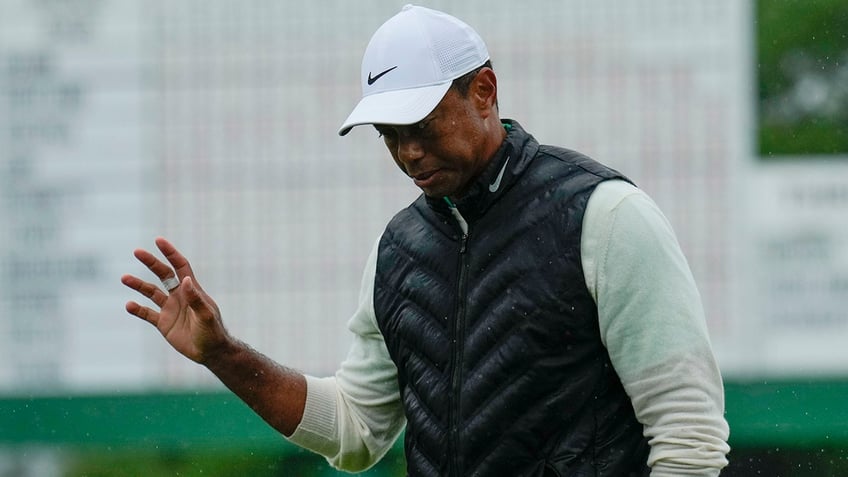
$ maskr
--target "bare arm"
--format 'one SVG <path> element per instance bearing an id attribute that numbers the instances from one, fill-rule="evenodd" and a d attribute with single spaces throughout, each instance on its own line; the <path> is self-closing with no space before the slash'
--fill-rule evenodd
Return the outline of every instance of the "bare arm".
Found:
<path id="1" fill-rule="evenodd" d="M 226 349 L 211 356 L 203 364 L 211 371 L 234 393 L 270 425 L 286 436 L 290 436 L 298 426 L 302 418 L 306 396 L 306 379 L 301 373 L 280 365 L 264 355 L 254 350 L 247 345 L 236 340 L 231 340 Z"/>
<path id="2" fill-rule="evenodd" d="M 301 373 L 282 366 L 230 335 L 225 329 L 217 304 L 199 285 L 188 261 L 169 241 L 161 237 L 156 239 L 156 245 L 170 265 L 163 262 L 150 252 L 138 248 L 133 254 L 162 281 L 176 277 L 179 283 L 168 291 L 163 291 L 158 284 L 150 283 L 132 275 L 122 275 L 121 282 L 152 301 L 159 311 L 130 300 L 126 305 L 126 311 L 155 326 L 171 346 L 186 357 L 206 367 L 263 419 L 282 434 L 290 436 L 301 422 L 306 396 L 306 379 Z"/>

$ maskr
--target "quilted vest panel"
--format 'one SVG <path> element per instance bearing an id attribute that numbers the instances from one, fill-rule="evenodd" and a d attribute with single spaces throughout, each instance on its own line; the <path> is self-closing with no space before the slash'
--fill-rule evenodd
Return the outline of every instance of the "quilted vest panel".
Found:
<path id="1" fill-rule="evenodd" d="M 581 220 L 590 194 L 601 181 L 622 176 L 575 151 L 537 145 L 529 135 L 510 155 L 514 158 L 507 185 L 479 211 L 481 201 L 459 202 L 460 211 L 469 219 L 469 233 L 464 239 L 452 216 L 439 202 L 422 197 L 391 220 L 380 242 L 374 300 L 378 323 L 399 373 L 399 386 L 408 423 L 404 441 L 410 476 L 645 476 L 648 445 L 600 338 L 596 307 L 585 286 L 580 253 Z"/>

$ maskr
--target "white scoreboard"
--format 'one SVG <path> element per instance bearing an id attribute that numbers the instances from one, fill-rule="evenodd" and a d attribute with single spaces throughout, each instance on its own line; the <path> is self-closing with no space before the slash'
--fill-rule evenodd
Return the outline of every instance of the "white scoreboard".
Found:
<path id="1" fill-rule="evenodd" d="M 146 274 L 131 256 L 135 247 L 152 247 L 155 236 L 168 236 L 192 261 L 202 284 L 218 301 L 230 331 L 276 360 L 315 374 L 331 374 L 345 355 L 349 339 L 345 324 L 356 303 L 363 262 L 387 220 L 419 193 L 392 163 L 373 130 L 361 127 L 342 139 L 335 132 L 358 98 L 360 57 L 371 34 L 403 2 L 273 2 L 94 0 L 41 1 L 0 0 L 0 221 L 0 393 L 215 387 L 211 374 L 172 352 L 152 327 L 123 312 L 124 301 L 136 298 L 118 282 L 122 273 Z M 518 120 L 541 141 L 579 150 L 627 174 L 660 204 L 675 228 L 703 294 L 712 338 L 726 375 L 799 372 L 794 356 L 804 354 L 803 369 L 848 371 L 848 360 L 833 361 L 848 318 L 838 303 L 846 303 L 845 201 L 815 208 L 832 187 L 836 171 L 808 163 L 781 179 L 754 157 L 753 6 L 738 0 L 548 1 L 530 3 L 466 1 L 426 1 L 467 21 L 486 38 L 499 79 L 501 115 Z M 813 210 L 815 221 L 789 218 Z M 809 174 L 808 188 L 790 179 Z"/>

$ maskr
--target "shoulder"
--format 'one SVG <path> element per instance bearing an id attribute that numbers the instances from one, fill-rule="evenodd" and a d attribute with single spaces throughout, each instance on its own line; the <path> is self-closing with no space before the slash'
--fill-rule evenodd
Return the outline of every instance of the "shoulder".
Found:
<path id="1" fill-rule="evenodd" d="M 620 179 L 630 181 L 625 176 L 618 171 L 596 160 L 589 156 L 578 151 L 562 147 L 549 145 L 540 145 L 537 155 L 538 157 L 551 159 L 564 165 L 571 170 L 579 170 L 602 179 Z"/>
<path id="2" fill-rule="evenodd" d="M 668 220 L 654 201 L 648 194 L 631 183 L 621 180 L 609 180 L 600 183 L 595 189 L 589 199 L 584 220 L 584 227 L 591 227 L 595 224 L 603 226 L 607 229 L 614 227 L 624 232 L 634 232 L 649 230 L 671 232 L 671 226 Z"/>
<path id="3" fill-rule="evenodd" d="M 589 199 L 584 216 L 581 240 L 581 254 L 588 284 L 592 289 L 596 281 L 602 278 L 601 270 L 609 263 L 614 263 L 621 267 L 625 267 L 629 264 L 638 267 L 650 265 L 651 259 L 655 265 L 673 256 L 673 262 L 678 262 L 683 258 L 676 237 L 671 225 L 656 203 L 642 190 L 630 183 L 622 180 L 608 180 L 600 183 L 595 189 Z"/>
<path id="4" fill-rule="evenodd" d="M 626 203 L 635 207 L 656 206 L 647 194 L 633 184 L 624 180 L 613 179 L 601 182 L 595 189 L 591 195 L 587 207 L 587 213 L 592 212 L 598 214 L 608 214 L 617 211 L 622 205 Z"/>

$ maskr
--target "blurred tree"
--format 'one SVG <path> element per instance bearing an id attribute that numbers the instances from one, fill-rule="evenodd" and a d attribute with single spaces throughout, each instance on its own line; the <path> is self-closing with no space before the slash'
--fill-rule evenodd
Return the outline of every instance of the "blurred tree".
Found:
<path id="1" fill-rule="evenodd" d="M 848 153 L 848 0 L 758 0 L 756 29 L 758 54 L 759 117 L 759 155 L 769 158 L 783 155 Z"/>

